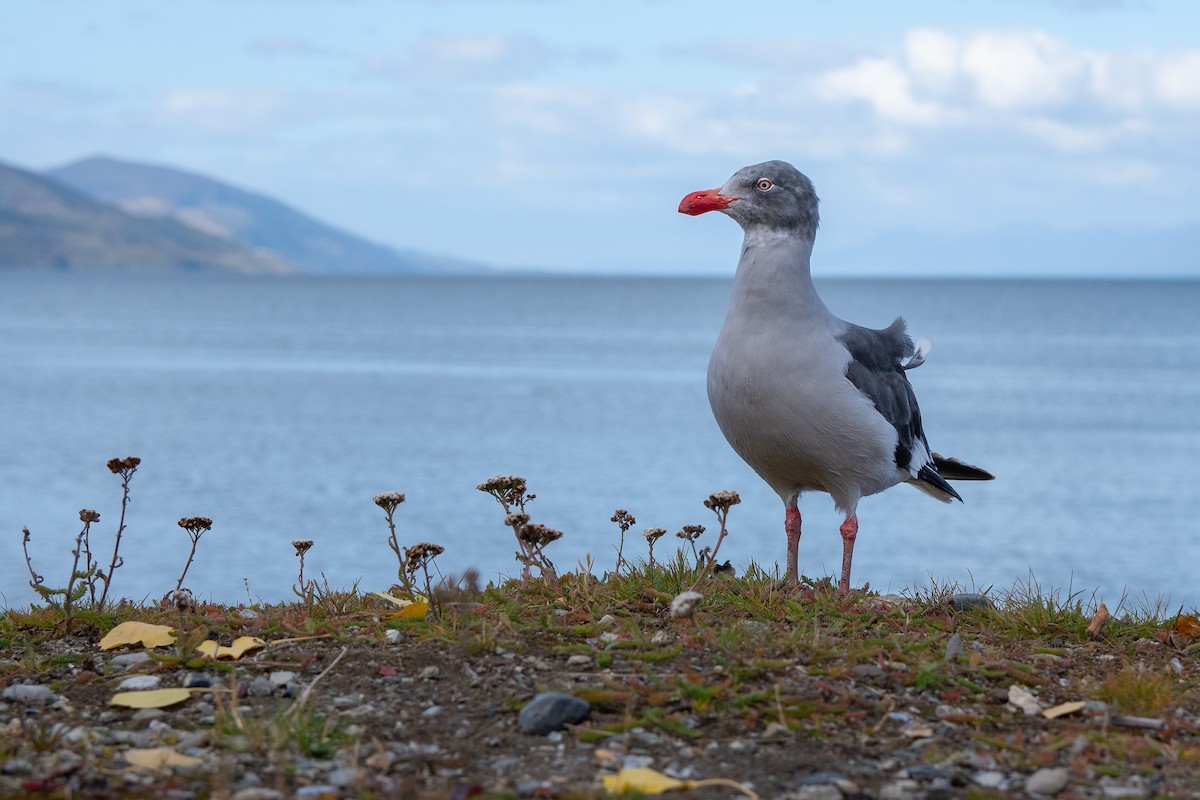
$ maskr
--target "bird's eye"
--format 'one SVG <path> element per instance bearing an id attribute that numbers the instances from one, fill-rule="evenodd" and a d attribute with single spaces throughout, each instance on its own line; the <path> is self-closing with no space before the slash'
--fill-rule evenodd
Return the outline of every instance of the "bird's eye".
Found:
<path id="1" fill-rule="evenodd" d="M 770 190 L 773 186 L 772 182 L 766 178 L 760 178 L 757 182 L 757 188 L 761 191 L 765 192 Z"/>

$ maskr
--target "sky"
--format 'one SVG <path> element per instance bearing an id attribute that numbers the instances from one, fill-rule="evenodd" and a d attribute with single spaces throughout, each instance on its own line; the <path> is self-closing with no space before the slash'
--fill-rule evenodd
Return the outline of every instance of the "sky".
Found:
<path id="1" fill-rule="evenodd" d="M 811 177 L 823 201 L 818 253 L 856 246 L 887 234 L 965 233 L 1029 227 L 1147 231 L 1200 223 L 1200 5 L 1189 0 L 927 0 L 728 2 L 657 0 L 585 3 L 550 0 L 171 0 L 48 0 L 0 3 L 0 162 L 38 170 L 97 154 L 182 167 L 274 197 L 323 220 L 380 243 L 503 266 L 597 272 L 729 274 L 741 238 L 731 220 L 677 215 L 678 200 L 692 190 L 718 186 L 741 165 L 787 159 Z"/>

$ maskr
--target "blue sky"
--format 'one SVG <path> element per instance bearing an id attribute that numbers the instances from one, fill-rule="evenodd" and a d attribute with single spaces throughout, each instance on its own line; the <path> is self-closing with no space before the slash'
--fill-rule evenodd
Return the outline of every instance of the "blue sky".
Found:
<path id="1" fill-rule="evenodd" d="M 739 166 L 778 157 L 792 162 L 813 178 L 822 199 L 821 249 L 847 248 L 894 231 L 946 233 L 1023 227 L 1152 229 L 1200 222 L 1200 4 L 1181 0 L 975 0 L 971 2 L 556 2 L 549 0 L 162 2 L 48 0 L 0 5 L 0 161 L 40 170 L 95 153 L 175 165 L 270 194 L 322 219 L 383 243 L 504 265 L 599 271 L 726 274 L 736 256 L 738 232 L 730 220 L 685 218 L 674 211 L 683 193 L 718 185 Z"/>

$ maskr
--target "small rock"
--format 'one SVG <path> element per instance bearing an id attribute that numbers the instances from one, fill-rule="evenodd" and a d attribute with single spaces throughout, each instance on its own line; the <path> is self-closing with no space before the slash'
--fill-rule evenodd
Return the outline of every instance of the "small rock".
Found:
<path id="1" fill-rule="evenodd" d="M 803 785 L 787 795 L 790 800 L 842 800 L 844 794 L 836 785 L 827 784 Z"/>
<path id="2" fill-rule="evenodd" d="M 599 640 L 607 644 L 611 644 L 617 642 L 620 638 L 618 634 L 613 632 L 606 632 L 599 635 Z"/>
<path id="3" fill-rule="evenodd" d="M 1122 785 L 1105 785 L 1102 790 L 1104 798 L 1114 798 L 1114 800 L 1124 800 L 1128 798 L 1142 798 L 1146 796 L 1147 792 L 1146 788 L 1140 786 Z"/>
<path id="4" fill-rule="evenodd" d="M 424 667 L 419 673 L 417 677 L 422 680 L 432 680 L 437 679 L 440 675 L 440 667 L 433 665 Z"/>
<path id="5" fill-rule="evenodd" d="M 249 685 L 247 692 L 250 696 L 261 697 L 269 696 L 273 694 L 276 687 L 267 677 L 261 675 L 254 678 Z"/>
<path id="6" fill-rule="evenodd" d="M 590 655 L 580 653 L 571 655 L 567 660 L 567 666 L 591 666 L 593 663 L 593 657 Z"/>
<path id="7" fill-rule="evenodd" d="M 606 614 L 599 619 L 597 624 L 601 627 L 605 628 L 612 627 L 618 620 L 611 614 Z"/>
<path id="8" fill-rule="evenodd" d="M 346 709 L 361 704 L 364 699 L 362 693 L 355 693 L 353 694 L 339 695 L 333 698 L 331 702 L 334 707 L 340 709 Z"/>
<path id="9" fill-rule="evenodd" d="M 189 672 L 185 676 L 181 685 L 185 688 L 207 688 L 212 686 L 212 679 L 208 674 L 201 672 Z"/>
<path id="10" fill-rule="evenodd" d="M 699 602 L 703 599 L 703 595 L 694 591 L 685 591 L 676 596 L 672 601 L 670 608 L 670 616 L 673 618 L 690 618 L 693 614 Z"/>
<path id="11" fill-rule="evenodd" d="M 913 800 L 921 794 L 921 786 L 917 781 L 910 779 L 900 779 L 891 782 L 881 787 L 878 794 L 879 800 Z"/>
<path id="12" fill-rule="evenodd" d="M 241 789 L 232 795 L 232 800 L 281 800 L 284 796 L 281 792 L 268 788 L 255 786 Z"/>
<path id="13" fill-rule="evenodd" d="M 113 668 L 122 671 L 127 671 L 134 666 L 151 660 L 149 654 L 143 651 L 126 653 L 115 656 L 111 659 L 110 664 Z"/>
<path id="14" fill-rule="evenodd" d="M 403 635 L 398 629 L 387 629 L 384 634 L 386 642 L 390 644 L 397 644 L 403 640 Z"/>
<path id="15" fill-rule="evenodd" d="M 802 777 L 796 782 L 798 786 L 802 786 L 826 784 L 837 784 L 846 780 L 842 774 L 834 772 L 817 772 Z"/>
<path id="16" fill-rule="evenodd" d="M 296 800 L 337 800 L 339 793 L 337 787 L 330 785 L 311 785 L 299 788 L 295 793 Z"/>
<path id="17" fill-rule="evenodd" d="M 994 608 L 993 604 L 985 595 L 974 593 L 956 593 L 949 598 L 948 602 L 952 609 L 956 611 L 964 611 L 974 609 L 989 609 Z"/>
<path id="18" fill-rule="evenodd" d="M 993 770 L 974 772 L 971 777 L 972 782 L 984 788 L 1000 788 L 1005 781 L 1005 777 L 1003 773 Z"/>
<path id="19" fill-rule="evenodd" d="M 1065 789 L 1069 783 L 1070 779 L 1069 771 L 1065 768 L 1041 768 L 1030 775 L 1025 781 L 1024 787 L 1026 792 L 1044 795 L 1056 795 Z"/>
<path id="20" fill-rule="evenodd" d="M 15 684 L 4 689 L 2 696 L 4 700 L 10 700 L 30 704 L 49 704 L 57 701 L 60 697 L 46 686 L 37 684 Z"/>
<path id="21" fill-rule="evenodd" d="M 792 739 L 792 732 L 787 726 L 777 722 L 772 722 L 767 725 L 760 739 L 765 742 L 780 741 L 786 741 Z"/>
<path id="22" fill-rule="evenodd" d="M 244 608 L 239 610 L 239 614 L 243 620 L 255 620 L 259 618 L 258 612 L 252 609 Z"/>
<path id="23" fill-rule="evenodd" d="M 296 673 L 289 671 L 278 670 L 270 673 L 268 677 L 269 681 L 275 686 L 281 687 L 286 686 L 291 683 L 296 679 Z"/>
<path id="24" fill-rule="evenodd" d="M 443 707 L 439 705 L 434 705 L 427 708 L 422 712 L 422 716 L 428 718 L 434 717 L 442 713 Z"/>
<path id="25" fill-rule="evenodd" d="M 1184 673 L 1184 666 L 1178 657 L 1173 657 L 1169 663 L 1171 669 L 1176 675 Z"/>
<path id="26" fill-rule="evenodd" d="M 763 622 L 755 620 L 742 620 L 737 623 L 737 628 L 746 634 L 754 636 L 759 636 L 764 635 L 769 632 L 769 626 Z"/>
<path id="27" fill-rule="evenodd" d="M 1009 686 L 1008 695 L 1008 702 L 1020 709 L 1027 716 L 1032 716 L 1040 712 L 1041 706 L 1036 697 L 1025 687 L 1017 684 L 1014 684 Z"/>
<path id="28" fill-rule="evenodd" d="M 947 662 L 965 656 L 965 651 L 961 637 L 959 633 L 955 632 L 947 642 L 943 658 Z"/>
<path id="29" fill-rule="evenodd" d="M 28 760 L 19 758 L 8 758 L 0 768 L 0 772 L 7 775 L 24 775 L 29 773 L 32 769 L 32 765 Z"/>
<path id="30" fill-rule="evenodd" d="M 154 675 L 136 675 L 125 679 L 118 684 L 117 690 L 122 691 L 139 691 L 158 689 L 162 680 L 160 676 Z"/>
<path id="31" fill-rule="evenodd" d="M 354 786 L 360 783 L 363 778 L 362 770 L 352 767 L 337 767 L 327 777 L 328 782 L 335 786 L 344 788 Z"/>
<path id="32" fill-rule="evenodd" d="M 881 667 L 876 664 L 868 663 L 863 663 L 854 665 L 850 670 L 853 675 L 858 678 L 875 678 L 882 677 L 887 674 Z"/>
<path id="33" fill-rule="evenodd" d="M 664 630 L 658 630 L 650 637 L 650 643 L 660 647 L 670 644 L 675 641 L 675 636 L 671 632 Z"/>
<path id="34" fill-rule="evenodd" d="M 519 712 L 519 721 L 521 729 L 524 733 L 543 736 L 568 724 L 578 723 L 588 715 L 591 707 L 585 700 L 563 693 L 544 693 L 538 695 Z"/>

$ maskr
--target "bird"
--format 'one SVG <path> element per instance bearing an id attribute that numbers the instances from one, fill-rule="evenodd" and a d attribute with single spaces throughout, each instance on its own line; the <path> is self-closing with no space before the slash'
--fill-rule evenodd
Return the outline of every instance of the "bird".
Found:
<path id="1" fill-rule="evenodd" d="M 995 476 L 983 469 L 931 451 L 915 395 L 906 373 L 922 364 L 931 349 L 927 339 L 914 344 L 901 316 L 884 329 L 871 329 L 838 318 L 825 306 L 812 281 L 810 260 L 819 223 L 818 198 L 810 179 L 786 161 L 773 160 L 739 169 L 720 188 L 691 192 L 680 201 L 679 212 L 694 216 L 716 210 L 734 219 L 745 232 L 726 317 L 707 365 L 707 391 L 715 421 L 734 451 L 779 495 L 784 504 L 787 545 L 785 582 L 794 585 L 799 582 L 798 551 L 801 534 L 800 494 L 813 491 L 828 493 L 842 516 L 843 559 L 837 595 L 847 595 L 858 528 L 857 505 L 864 498 L 905 482 L 946 503 L 963 500 L 948 480 L 991 480 Z"/>

